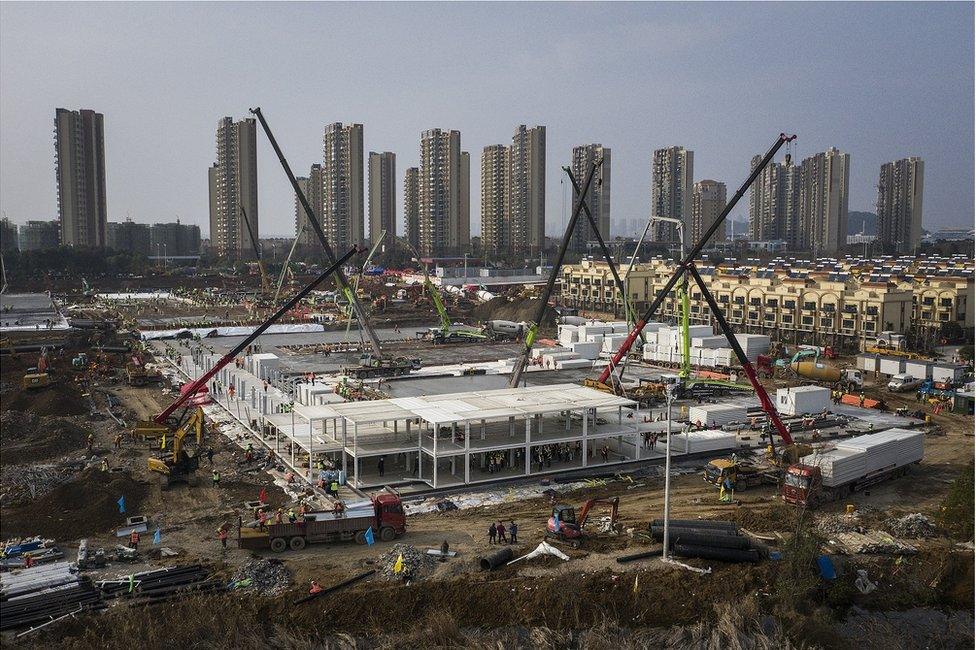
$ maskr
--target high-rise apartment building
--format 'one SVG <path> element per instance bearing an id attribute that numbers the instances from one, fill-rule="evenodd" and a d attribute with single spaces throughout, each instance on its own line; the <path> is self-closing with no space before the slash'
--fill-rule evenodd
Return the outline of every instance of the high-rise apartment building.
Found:
<path id="1" fill-rule="evenodd" d="M 411 167 L 405 170 L 403 195 L 404 199 L 404 236 L 413 248 L 417 249 L 420 245 L 419 218 L 419 168 Z"/>
<path id="2" fill-rule="evenodd" d="M 19 250 L 19 239 L 17 226 L 12 223 L 8 218 L 5 217 L 0 220 L 0 252 L 6 253 Z"/>
<path id="3" fill-rule="evenodd" d="M 259 238 L 259 232 L 256 138 L 256 121 L 252 118 L 246 118 L 235 122 L 231 117 L 223 117 L 218 123 L 216 133 L 217 162 L 209 169 L 210 211 L 210 245 L 215 254 L 220 258 L 232 260 L 253 257 L 254 245 L 251 238 Z"/>
<path id="4" fill-rule="evenodd" d="M 673 146 L 654 151 L 652 165 L 651 216 L 681 219 L 687 237 L 692 231 L 692 198 L 694 154 L 683 147 Z M 666 222 L 655 222 L 649 232 L 649 241 L 666 242 L 678 241 L 677 229 L 674 225 Z"/>
<path id="5" fill-rule="evenodd" d="M 138 223 L 128 220 L 124 222 L 108 222 L 107 227 L 107 247 L 113 250 L 146 256 L 150 256 L 150 228 L 148 224 Z"/>
<path id="6" fill-rule="evenodd" d="M 507 233 L 507 246 L 514 254 L 529 254 L 538 252 L 545 244 L 545 187 L 546 165 L 546 126 L 528 128 L 524 125 L 519 125 L 514 132 L 508 156 L 509 162 Z"/>
<path id="7" fill-rule="evenodd" d="M 725 183 L 712 180 L 703 180 L 694 184 L 692 193 L 691 220 L 691 228 L 684 233 L 688 249 L 701 239 L 706 231 L 715 223 L 727 204 L 727 192 Z M 709 240 L 711 242 L 722 241 L 726 240 L 724 223 Z"/>
<path id="8" fill-rule="evenodd" d="M 418 203 L 419 239 L 419 252 L 424 255 L 456 255 L 466 251 L 470 243 L 470 155 L 460 149 L 460 132 L 455 130 L 447 131 L 435 128 L 423 132 L 421 140 L 421 161 L 419 171 L 419 199 Z"/>
<path id="9" fill-rule="evenodd" d="M 318 164 L 311 164 L 309 176 L 296 178 L 300 188 L 313 211 L 316 218 L 321 227 L 323 210 L 322 195 L 322 166 Z M 315 230 L 309 223 L 308 216 L 296 193 L 295 200 L 295 222 L 297 245 L 302 246 L 318 245 L 319 241 Z"/>
<path id="10" fill-rule="evenodd" d="M 770 162 L 760 173 L 750 189 L 749 217 L 750 237 L 753 241 L 765 241 L 784 240 L 789 250 L 801 250 L 804 246 L 805 238 L 800 226 L 801 169 L 792 164 L 791 156 L 787 154 L 783 163 Z M 762 160 L 762 156 L 757 155 L 752 158 L 750 165 L 750 172 L 754 170 Z"/>
<path id="11" fill-rule="evenodd" d="M 364 242 L 363 125 L 334 123 L 325 127 L 323 140 L 322 189 L 323 210 L 320 224 L 331 246 L 340 254 L 351 246 Z"/>
<path id="12" fill-rule="evenodd" d="M 481 156 L 481 241 L 483 250 L 486 255 L 503 255 L 509 252 L 508 210 L 509 184 L 509 148 L 500 144 L 485 146 Z"/>
<path id="13" fill-rule="evenodd" d="M 47 250 L 57 248 L 60 243 L 61 227 L 59 221 L 41 221 L 33 220 L 27 222 L 19 227 L 19 245 L 21 251 Z"/>
<path id="14" fill-rule="evenodd" d="M 886 163 L 881 166 L 878 186 L 878 237 L 886 251 L 901 254 L 914 252 L 921 240 L 923 187 L 924 177 L 924 161 L 918 157 L 911 157 Z"/>
<path id="15" fill-rule="evenodd" d="M 180 223 L 178 219 L 176 222 L 153 224 L 149 230 L 150 238 L 150 248 L 152 256 L 177 257 L 189 257 L 199 255 L 201 250 L 201 236 L 199 226 Z"/>
<path id="16" fill-rule="evenodd" d="M 848 215 L 848 198 L 850 155 L 841 152 L 834 147 L 817 154 L 803 160 L 801 167 L 800 217 L 801 246 L 803 250 L 811 250 L 815 255 L 836 253 L 846 246 Z"/>
<path id="17" fill-rule="evenodd" d="M 393 241 L 396 235 L 395 181 L 396 177 L 396 157 L 394 152 L 370 152 L 368 177 L 369 187 L 369 234 L 370 244 L 375 245 L 379 240 L 380 234 L 385 230 L 390 237 L 388 243 Z"/>
<path id="18" fill-rule="evenodd" d="M 96 248 L 104 248 L 106 244 L 107 214 L 104 143 L 104 125 L 103 114 L 87 109 L 75 111 L 58 107 L 55 118 L 55 142 L 57 189 L 61 244 L 66 246 Z"/>
<path id="19" fill-rule="evenodd" d="M 590 144 L 573 147 L 571 172 L 582 190 L 590 164 L 602 159 L 603 163 L 596 171 L 587 194 L 586 203 L 598 227 L 601 236 L 606 240 L 610 235 L 610 191 L 611 169 L 611 149 L 600 144 Z M 582 210 L 575 227 L 570 245 L 571 250 L 582 252 L 587 251 L 587 242 L 595 239 L 588 219 Z M 572 210 L 580 199 L 574 189 L 572 197 Z"/>

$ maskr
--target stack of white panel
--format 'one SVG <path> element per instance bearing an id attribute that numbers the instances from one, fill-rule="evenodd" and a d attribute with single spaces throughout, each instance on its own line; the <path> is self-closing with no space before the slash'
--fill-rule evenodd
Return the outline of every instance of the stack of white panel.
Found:
<path id="1" fill-rule="evenodd" d="M 602 353 L 607 354 L 612 354 L 618 351 L 621 344 L 627 337 L 627 333 L 614 333 L 616 334 L 611 334 L 604 337 L 602 349 Z"/>
<path id="2" fill-rule="evenodd" d="M 699 453 L 722 450 L 733 449 L 738 446 L 735 434 L 719 430 L 703 430 L 672 435 L 672 451 L 683 452 L 687 448 L 687 453 Z"/>
<path id="3" fill-rule="evenodd" d="M 824 485 L 831 486 L 841 485 L 876 472 L 900 467 L 922 460 L 924 448 L 924 434 L 919 431 L 900 429 L 892 429 L 883 432 L 856 437 L 837 444 L 834 450 L 823 453 L 810 455 L 802 458 L 801 463 L 819 466 L 822 472 Z"/>
<path id="4" fill-rule="evenodd" d="M 248 370 L 254 375 L 260 379 L 269 379 L 271 370 L 278 368 L 281 364 L 280 359 L 274 353 L 261 353 L 259 354 L 253 354 L 249 357 L 247 362 Z"/>
<path id="5" fill-rule="evenodd" d="M 611 327 L 609 325 L 602 323 L 588 323 L 588 324 L 578 326 L 578 340 L 583 341 L 588 340 L 587 336 L 596 335 L 604 335 L 612 333 Z"/>
<path id="6" fill-rule="evenodd" d="M 610 333 L 617 334 L 625 334 L 630 332 L 630 328 L 627 322 L 623 321 L 615 321 L 607 323 L 610 327 Z"/>
<path id="7" fill-rule="evenodd" d="M 714 363 L 716 367 L 732 367 L 737 365 L 737 360 L 731 348 L 716 348 L 713 352 Z"/>
<path id="8" fill-rule="evenodd" d="M 579 340 L 578 328 L 576 325 L 560 324 L 558 327 L 558 339 L 561 346 L 569 346 L 570 344 Z"/>
<path id="9" fill-rule="evenodd" d="M 700 348 L 718 348 L 727 346 L 727 340 L 725 336 L 706 336 L 702 337 L 692 337 L 692 346 Z"/>
<path id="10" fill-rule="evenodd" d="M 546 354 L 542 356 L 543 363 L 543 367 L 550 369 L 556 368 L 557 361 L 567 359 L 578 359 L 579 357 L 577 354 L 568 350 L 566 351 L 554 352 Z"/>
<path id="11" fill-rule="evenodd" d="M 715 350 L 710 348 L 692 347 L 690 350 L 691 364 L 701 367 L 715 367 Z"/>
<path id="12" fill-rule="evenodd" d="M 571 359 L 563 358 L 556 360 L 555 365 L 556 370 L 557 369 L 593 368 L 593 361 L 589 359 Z"/>
<path id="13" fill-rule="evenodd" d="M 603 342 L 605 335 L 603 334 L 588 334 L 585 338 L 581 337 L 580 341 L 588 343 L 594 343 L 598 345 L 602 348 Z"/>
<path id="14" fill-rule="evenodd" d="M 652 362 L 656 360 L 657 344 L 648 342 L 643 347 L 642 352 L 643 360 Z"/>
<path id="15" fill-rule="evenodd" d="M 730 404 L 709 404 L 698 406 L 690 406 L 688 413 L 688 418 L 691 423 L 699 423 L 708 427 L 718 427 L 733 422 L 743 422 L 747 420 L 747 410 L 745 406 Z"/>
<path id="16" fill-rule="evenodd" d="M 735 336 L 746 356 L 750 361 L 754 363 L 760 354 L 768 354 L 770 347 L 770 337 L 765 335 L 751 334 L 736 334 Z"/>
<path id="17" fill-rule="evenodd" d="M 541 357 L 547 354 L 557 352 L 564 352 L 565 350 L 555 347 L 535 347 L 532 349 L 531 356 L 534 358 Z"/>
<path id="18" fill-rule="evenodd" d="M 782 414 L 794 416 L 821 412 L 830 407 L 830 390 L 824 387 L 816 386 L 800 386 L 802 387 L 782 388 L 777 390 L 776 401 L 777 410 Z"/>
<path id="19" fill-rule="evenodd" d="M 575 354 L 584 359 L 590 359 L 592 360 L 598 358 L 604 343 L 590 342 L 575 342 L 568 346 Z"/>

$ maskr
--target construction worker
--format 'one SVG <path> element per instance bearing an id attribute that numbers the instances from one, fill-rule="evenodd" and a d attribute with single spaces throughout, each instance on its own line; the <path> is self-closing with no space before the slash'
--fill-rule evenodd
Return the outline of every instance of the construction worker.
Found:
<path id="1" fill-rule="evenodd" d="M 223 548 L 226 549 L 227 547 L 228 532 L 226 528 L 222 526 L 218 530 L 218 537 L 220 541 Z"/>
<path id="2" fill-rule="evenodd" d="M 122 446 L 122 443 L 123 437 L 122 432 L 118 433 L 114 440 L 114 447 L 116 450 L 120 450 Z"/>
<path id="3" fill-rule="evenodd" d="M 89 433 L 86 439 L 86 447 L 88 452 L 92 452 L 93 448 L 94 441 L 94 437 L 93 433 Z"/>
<path id="4" fill-rule="evenodd" d="M 338 518 L 344 517 L 345 506 L 343 500 L 337 500 L 334 506 L 333 510 L 333 514 Z"/>
<path id="5" fill-rule="evenodd" d="M 324 591 L 317 581 L 313 580 L 312 579 L 311 584 L 309 591 L 309 594 L 314 594 Z"/>
<path id="6" fill-rule="evenodd" d="M 260 510 L 258 514 L 259 524 L 259 530 L 265 530 L 267 523 L 267 514 L 264 510 Z"/>
<path id="7" fill-rule="evenodd" d="M 207 449 L 206 455 L 208 459 L 210 466 L 213 467 L 213 463 L 214 451 L 212 447 L 211 447 Z"/>
<path id="8" fill-rule="evenodd" d="M 228 388 L 227 392 L 230 399 L 233 399 L 234 397 L 235 392 L 235 388 L 234 384 L 231 384 Z"/>
<path id="9" fill-rule="evenodd" d="M 215 468 L 212 472 L 212 487 L 219 487 L 220 479 L 220 472 Z"/>
<path id="10" fill-rule="evenodd" d="M 283 523 L 283 510 L 280 506 L 276 511 L 275 516 L 275 524 L 279 524 Z"/>
<path id="11" fill-rule="evenodd" d="M 134 530 L 130 533 L 129 540 L 129 547 L 135 550 L 138 550 L 139 540 L 140 542 L 140 536 L 138 531 Z"/>
<path id="12" fill-rule="evenodd" d="M 509 532 L 509 539 L 511 544 L 515 544 L 518 542 L 517 537 L 518 531 L 518 527 L 515 521 L 510 519 Z"/>
<path id="13" fill-rule="evenodd" d="M 295 523 L 297 519 L 296 513 L 295 512 L 293 508 L 290 508 L 288 512 L 288 517 L 289 523 Z"/>
<path id="14" fill-rule="evenodd" d="M 339 489 L 339 483 L 337 479 L 333 479 L 329 486 L 329 494 L 335 498 L 338 497 Z"/>
<path id="15" fill-rule="evenodd" d="M 490 522 L 488 529 L 489 544 L 495 544 L 497 535 L 497 529 L 494 522 Z"/>
<path id="16" fill-rule="evenodd" d="M 861 392 L 859 396 L 859 405 L 862 409 L 864 407 L 865 399 L 865 393 Z"/>
<path id="17" fill-rule="evenodd" d="M 733 499 L 734 489 L 734 485 L 730 477 L 726 476 L 720 488 L 720 502 L 727 503 L 731 503 Z"/>

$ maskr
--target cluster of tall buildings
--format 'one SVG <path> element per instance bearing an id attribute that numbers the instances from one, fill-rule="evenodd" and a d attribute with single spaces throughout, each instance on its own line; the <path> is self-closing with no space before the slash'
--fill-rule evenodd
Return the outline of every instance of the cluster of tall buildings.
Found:
<path id="1" fill-rule="evenodd" d="M 514 132 L 511 145 L 496 144 L 485 147 L 482 152 L 481 165 L 481 238 L 485 255 L 534 254 L 545 245 L 546 130 L 544 126 L 528 127 L 520 124 Z"/>
<path id="2" fill-rule="evenodd" d="M 419 166 L 404 170 L 402 231 L 398 234 L 396 153 L 387 151 L 364 154 L 363 125 L 335 123 L 324 126 L 322 156 L 298 182 L 324 234 L 336 250 L 365 242 L 378 243 L 381 234 L 402 235 L 423 256 L 459 255 L 470 251 L 470 154 L 462 149 L 460 131 L 434 128 L 421 133 Z M 94 111 L 55 109 L 55 150 L 58 222 L 30 221 L 18 229 L 8 222 L 4 231 L 5 247 L 13 240 L 21 250 L 36 250 L 59 245 L 126 250 L 151 255 L 196 255 L 200 249 L 200 228 L 179 223 L 163 224 L 107 223 L 107 213 L 103 114 Z M 755 242 L 774 242 L 783 249 L 831 255 L 847 245 L 850 155 L 832 147 L 794 164 L 790 155 L 765 167 L 751 188 L 749 202 L 749 236 Z M 545 246 L 546 190 L 546 126 L 517 126 L 509 144 L 491 144 L 481 150 L 481 245 L 485 255 L 535 255 Z M 210 247 L 222 259 L 249 259 L 259 247 L 260 218 L 258 203 L 256 120 L 222 117 L 216 127 L 216 160 L 208 170 Z M 654 150 L 651 167 L 651 216 L 663 218 L 650 228 L 650 241 L 669 243 L 678 241 L 677 221 L 683 226 L 686 243 L 698 241 L 727 206 L 727 188 L 720 180 L 694 180 L 694 152 L 677 145 Z M 878 184 L 878 241 L 885 252 L 912 253 L 922 240 L 924 162 L 916 156 L 882 164 Z M 611 149 L 597 143 L 573 147 L 570 173 L 581 187 L 591 164 L 601 161 L 585 203 L 602 238 L 610 239 Z M 318 237 L 296 195 L 295 228 L 299 245 L 316 246 Z M 585 252 L 596 237 L 589 219 L 582 213 L 571 238 L 570 250 Z M 724 226 L 711 236 L 714 242 L 726 239 Z M 762 160 L 758 155 L 751 158 L 751 170 Z"/>
<path id="3" fill-rule="evenodd" d="M 850 164 L 850 155 L 835 148 L 804 158 L 800 165 L 795 165 L 788 154 L 782 163 L 771 162 L 760 174 L 751 189 L 749 209 L 750 235 L 754 241 L 784 241 L 786 250 L 801 251 L 830 255 L 843 250 L 847 243 Z M 878 186 L 878 240 L 885 252 L 905 253 L 913 251 L 921 241 L 922 203 L 924 164 L 920 158 L 913 157 L 882 164 Z M 750 170 L 754 170 L 762 158 L 757 155 L 752 158 Z"/>

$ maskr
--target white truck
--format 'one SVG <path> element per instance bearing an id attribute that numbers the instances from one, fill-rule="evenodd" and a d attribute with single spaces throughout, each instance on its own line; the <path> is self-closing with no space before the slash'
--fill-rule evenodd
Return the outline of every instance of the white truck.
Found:
<path id="1" fill-rule="evenodd" d="M 918 378 L 908 373 L 900 373 L 892 376 L 887 386 L 889 392 L 905 392 L 913 390 L 921 386 L 923 382 L 923 378 Z"/>
<path id="2" fill-rule="evenodd" d="M 835 500 L 880 482 L 906 473 L 911 465 L 920 462 L 923 456 L 924 434 L 920 431 L 901 429 L 891 429 L 882 432 L 855 437 L 801 458 L 799 463 L 792 465 L 787 469 L 782 487 L 782 496 L 787 503 L 812 507 L 821 502 Z"/>

